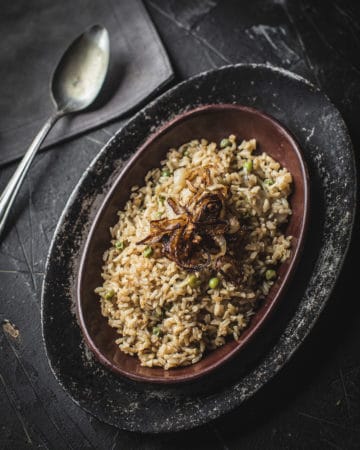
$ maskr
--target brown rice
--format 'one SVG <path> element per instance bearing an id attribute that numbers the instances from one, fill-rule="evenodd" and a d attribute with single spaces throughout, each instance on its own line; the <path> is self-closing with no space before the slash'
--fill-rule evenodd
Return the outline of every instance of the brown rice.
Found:
<path id="1" fill-rule="evenodd" d="M 120 336 L 116 341 L 123 352 L 138 356 L 142 366 L 160 366 L 166 369 L 192 364 L 200 360 L 205 351 L 221 346 L 231 337 L 237 339 L 248 325 L 260 300 L 266 296 L 276 275 L 276 267 L 290 256 L 291 237 L 283 235 L 282 228 L 291 213 L 288 198 L 291 191 L 292 178 L 290 173 L 266 153 L 256 154 L 256 140 L 244 141 L 238 146 L 234 135 L 230 135 L 219 150 L 216 143 L 203 139 L 189 142 L 176 149 L 170 149 L 160 167 L 149 171 L 142 187 L 134 186 L 130 197 L 123 210 L 119 212 L 119 220 L 111 230 L 111 247 L 104 253 L 103 285 L 95 290 L 101 296 L 101 309 L 110 326 L 116 328 Z M 176 263 L 162 256 L 144 256 L 145 245 L 136 244 L 149 234 L 149 222 L 160 217 L 172 218 L 176 216 L 165 200 L 171 196 L 182 204 L 188 204 L 194 194 L 187 188 L 186 179 L 189 170 L 205 167 L 209 169 L 214 186 L 228 186 L 227 203 L 238 216 L 240 223 L 246 223 L 245 244 L 241 263 L 244 276 L 240 285 L 235 285 L 217 273 L 220 284 L 214 289 L 209 288 L 209 278 L 215 274 L 208 269 L 195 273 L 200 282 L 194 288 L 189 285 L 189 273 L 178 267 Z M 202 188 L 200 178 L 194 182 L 198 189 Z"/>

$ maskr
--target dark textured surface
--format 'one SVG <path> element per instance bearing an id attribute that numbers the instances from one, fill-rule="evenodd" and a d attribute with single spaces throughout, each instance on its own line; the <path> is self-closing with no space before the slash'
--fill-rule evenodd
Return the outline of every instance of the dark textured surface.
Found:
<path id="1" fill-rule="evenodd" d="M 93 107 L 84 113 L 74 116 L 71 120 L 64 118 L 56 124 L 43 144 L 43 148 L 96 127 L 127 113 L 149 98 L 154 96 L 172 77 L 173 73 L 166 54 L 153 25 L 145 10 L 141 0 L 123 1 L 108 0 L 101 2 L 95 0 L 59 1 L 37 0 L 35 9 L 34 3 L 21 0 L 3 2 L 0 20 L 0 32 L 1 46 L 0 85 L 0 166 L 22 155 L 42 125 L 54 110 L 49 90 L 49 83 L 56 65 L 70 43 L 88 27 L 98 23 L 106 27 L 109 31 L 111 54 L 108 73 L 103 87 L 102 94 Z"/>
<path id="2" fill-rule="evenodd" d="M 23 188 L 13 214 L 13 221 L 0 248 L 0 318 L 9 320 L 18 328 L 20 335 L 13 339 L 6 324 L 0 338 L 1 361 L 0 366 L 0 443 L 3 448 L 80 448 L 133 449 L 234 448 L 357 449 L 360 445 L 360 331 L 359 327 L 360 305 L 356 291 L 358 238 L 356 233 L 345 267 L 329 303 L 309 338 L 279 375 L 246 404 L 208 426 L 190 432 L 156 436 L 122 432 L 95 419 L 76 406 L 62 390 L 50 372 L 41 343 L 39 301 L 44 264 L 49 242 L 65 202 L 86 166 L 120 124 L 116 123 L 39 155 Z M 343 114 L 354 144 L 357 161 L 360 142 L 358 119 L 360 111 L 359 38 L 359 6 L 357 2 L 275 1 L 232 2 L 227 0 L 202 2 L 153 0 L 146 3 L 176 69 L 179 80 L 198 72 L 230 62 L 255 61 L 279 64 L 313 80 L 323 88 Z M 255 39 L 244 39 L 248 28 L 265 26 L 273 46 L 261 30 Z M 2 170 L 0 182 L 2 188 L 15 168 L 11 166 Z M 284 44 L 298 56 L 286 63 L 287 51 Z"/>

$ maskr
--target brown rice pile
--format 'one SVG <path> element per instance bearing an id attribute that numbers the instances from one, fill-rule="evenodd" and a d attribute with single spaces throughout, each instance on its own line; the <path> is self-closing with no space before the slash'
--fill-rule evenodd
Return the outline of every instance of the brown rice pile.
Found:
<path id="1" fill-rule="evenodd" d="M 161 162 L 161 167 L 149 171 L 142 187 L 134 186 L 130 197 L 123 210 L 118 213 L 120 219 L 111 230 L 111 247 L 104 253 L 103 285 L 95 290 L 101 298 L 101 310 L 111 326 L 117 329 L 119 337 L 116 341 L 123 352 L 138 356 L 143 366 L 160 366 L 166 369 L 193 364 L 201 359 L 205 351 L 221 346 L 230 338 L 238 339 L 248 324 L 260 300 L 265 297 L 274 281 L 277 267 L 290 256 L 291 236 L 285 236 L 281 230 L 291 214 L 288 198 L 291 191 L 292 175 L 266 153 L 257 154 L 255 139 L 237 144 L 235 135 L 221 141 L 221 146 L 203 139 L 190 141 L 177 149 L 173 148 L 168 151 L 166 160 Z M 176 218 L 175 214 L 166 202 L 167 198 L 173 197 L 182 205 L 188 204 L 194 194 L 187 188 L 186 179 L 189 170 L 205 167 L 209 169 L 214 187 L 228 186 L 227 203 L 246 227 L 245 243 L 241 263 L 244 277 L 238 286 L 208 268 L 194 274 L 198 282 L 192 288 L 189 282 L 190 274 L 165 257 L 149 253 L 149 248 L 136 244 L 149 234 L 149 222 L 160 217 Z M 209 279 L 215 276 L 219 282 L 216 288 L 209 288 Z M 202 188 L 200 178 L 192 181 L 198 189 Z"/>

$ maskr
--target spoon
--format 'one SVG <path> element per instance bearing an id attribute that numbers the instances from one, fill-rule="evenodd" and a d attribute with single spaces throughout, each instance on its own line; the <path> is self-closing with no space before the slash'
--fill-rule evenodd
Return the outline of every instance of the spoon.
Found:
<path id="1" fill-rule="evenodd" d="M 0 197 L 0 235 L 4 229 L 7 218 L 20 188 L 35 156 L 43 141 L 56 121 L 63 116 L 81 111 L 91 105 L 98 95 L 102 87 L 108 69 L 110 52 L 109 35 L 106 29 L 99 25 L 94 25 L 88 29 L 69 46 L 54 71 L 51 84 L 51 95 L 56 109 L 39 132 L 28 149 Z"/>

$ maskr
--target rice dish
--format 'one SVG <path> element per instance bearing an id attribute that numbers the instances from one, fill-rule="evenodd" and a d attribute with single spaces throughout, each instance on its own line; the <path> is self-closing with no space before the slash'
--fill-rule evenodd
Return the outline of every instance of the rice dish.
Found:
<path id="1" fill-rule="evenodd" d="M 103 285 L 95 289 L 100 298 L 102 313 L 119 334 L 116 343 L 123 352 L 137 356 L 143 366 L 158 366 L 167 369 L 193 364 L 200 360 L 205 353 L 225 344 L 230 339 L 238 339 L 249 324 L 258 306 L 276 280 L 278 267 L 291 255 L 291 237 L 283 234 L 291 211 L 288 198 L 291 193 L 292 177 L 289 171 L 263 151 L 256 150 L 256 139 L 238 142 L 233 134 L 218 144 L 204 139 L 191 141 L 169 150 L 160 167 L 149 170 L 142 186 L 134 186 L 126 206 L 118 214 L 120 219 L 111 229 L 111 246 L 105 253 L 102 271 Z"/>

